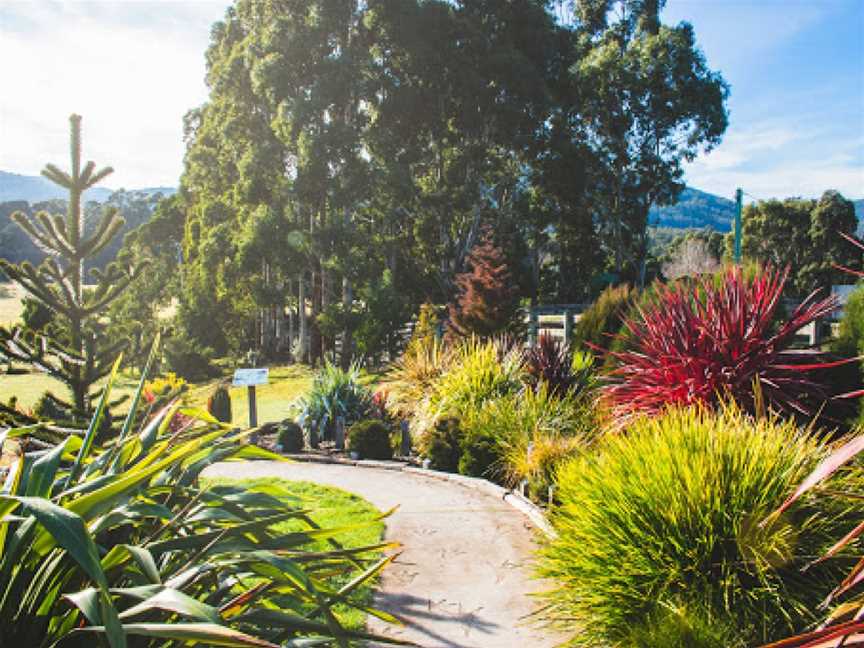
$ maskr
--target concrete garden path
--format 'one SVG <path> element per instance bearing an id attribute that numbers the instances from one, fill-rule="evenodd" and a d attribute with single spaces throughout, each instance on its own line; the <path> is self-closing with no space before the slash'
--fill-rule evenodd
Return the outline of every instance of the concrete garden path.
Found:
<path id="1" fill-rule="evenodd" d="M 379 634 L 409 640 L 426 648 L 550 648 L 561 642 L 531 626 L 524 618 L 537 606 L 528 593 L 538 590 L 539 584 L 529 578 L 535 532 L 523 515 L 503 501 L 474 488 L 413 473 L 331 464 L 291 463 L 260 461 L 218 464 L 207 469 L 206 476 L 238 478 L 276 477 L 291 480 L 305 480 L 337 487 L 361 495 L 382 511 L 399 505 L 399 509 L 386 521 L 386 538 L 403 544 L 402 555 L 384 571 L 373 605 L 403 618 L 407 626 L 393 627 L 372 618 L 369 629 Z"/>

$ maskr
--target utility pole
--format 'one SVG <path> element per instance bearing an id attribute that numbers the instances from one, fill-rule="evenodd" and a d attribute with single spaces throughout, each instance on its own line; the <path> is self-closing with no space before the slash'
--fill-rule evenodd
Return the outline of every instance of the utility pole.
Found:
<path id="1" fill-rule="evenodd" d="M 734 250 L 734 260 L 736 264 L 741 264 L 742 228 L 742 214 L 743 192 L 742 188 L 737 188 L 735 195 L 736 204 L 735 227 Z"/>

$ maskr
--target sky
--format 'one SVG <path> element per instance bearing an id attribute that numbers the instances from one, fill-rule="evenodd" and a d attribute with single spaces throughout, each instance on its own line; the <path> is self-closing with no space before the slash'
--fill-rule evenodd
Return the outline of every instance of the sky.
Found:
<path id="1" fill-rule="evenodd" d="M 35 176 L 48 161 L 67 167 L 68 117 L 73 111 L 83 116 L 84 157 L 116 170 L 103 184 L 111 189 L 177 185 L 183 165 L 182 119 L 185 112 L 207 100 L 203 61 L 211 25 L 225 14 L 227 0 L 122 0 L 94 1 L 0 0 L 0 170 Z M 749 200 L 793 196 L 815 197 L 831 187 L 851 198 L 864 198 L 864 0 L 668 0 L 663 18 L 666 23 L 691 22 L 710 67 L 721 72 L 730 86 L 730 125 L 721 144 L 685 167 L 688 185 L 730 198 L 742 186 Z"/>

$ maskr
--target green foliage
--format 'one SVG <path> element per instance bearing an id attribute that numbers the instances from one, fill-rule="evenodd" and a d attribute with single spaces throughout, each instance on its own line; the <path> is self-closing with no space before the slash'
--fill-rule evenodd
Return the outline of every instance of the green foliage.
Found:
<path id="1" fill-rule="evenodd" d="M 293 408 L 299 412 L 298 421 L 303 428 L 318 435 L 320 439 L 333 439 L 336 419 L 343 417 L 346 427 L 367 417 L 372 409 L 373 393 L 360 382 L 360 367 L 354 363 L 347 371 L 328 363 L 316 374 L 310 391 L 293 403 Z"/>
<path id="2" fill-rule="evenodd" d="M 398 334 L 410 317 L 410 303 L 397 285 L 392 272 L 386 268 L 382 275 L 374 278 L 360 289 L 360 300 L 364 307 L 357 317 L 355 336 L 358 354 L 364 357 L 376 357 L 385 352 L 394 358 L 401 342 Z"/>
<path id="3" fill-rule="evenodd" d="M 637 645 L 649 647 L 688 645 L 683 638 L 691 635 L 703 647 L 751 646 L 781 637 L 791 629 L 804 627 L 818 618 L 818 604 L 832 588 L 844 566 L 830 561 L 809 567 L 806 577 L 800 570 L 851 528 L 851 505 L 805 497 L 785 515 L 759 526 L 825 454 L 827 449 L 796 429 L 794 423 L 765 418 L 754 421 L 731 406 L 714 413 L 697 408 L 670 410 L 656 417 L 636 419 L 624 434 L 606 435 L 595 448 L 566 463 L 558 474 L 558 495 L 562 503 L 551 519 L 559 535 L 543 550 L 539 574 L 560 584 L 546 593 L 550 617 L 572 635 L 569 645 Z M 861 470 L 852 470 L 840 490 L 861 490 Z"/>
<path id="4" fill-rule="evenodd" d="M 460 474 L 475 477 L 480 477 L 496 481 L 499 469 L 502 451 L 501 440 L 497 430 L 482 425 L 472 420 L 472 425 L 467 428 L 461 441 L 461 454 L 459 458 L 457 469 Z"/>
<path id="5" fill-rule="evenodd" d="M 422 304 L 410 339 L 406 347 L 406 351 L 411 350 L 428 348 L 433 345 L 435 340 L 441 338 L 441 322 L 438 313 L 438 307 L 427 301 Z"/>
<path id="6" fill-rule="evenodd" d="M 593 408 L 587 394 L 571 392 L 557 395 L 542 384 L 538 390 L 527 389 L 490 400 L 465 415 L 462 421 L 468 453 L 469 438 L 495 439 L 495 458 L 486 474 L 511 487 L 527 480 L 534 496 L 543 499 L 552 481 L 552 473 L 557 462 L 584 446 L 596 435 Z"/>
<path id="7" fill-rule="evenodd" d="M 647 254 L 646 227 L 651 206 L 673 203 L 682 189 L 683 165 L 718 144 L 728 124 L 726 105 L 729 89 L 719 72 L 711 71 L 696 41 L 692 26 L 684 21 L 672 27 L 661 23 L 662 2 L 598 2 L 594 0 L 578 0 L 574 4 L 580 38 L 580 57 L 572 69 L 578 87 L 587 89 L 581 119 L 581 134 L 592 154 L 590 204 L 601 219 L 601 239 L 612 255 L 612 267 L 621 280 L 638 278 Z"/>
<path id="8" fill-rule="evenodd" d="M 454 417 L 446 417 L 437 421 L 432 429 L 421 440 L 421 452 L 430 462 L 430 467 L 436 470 L 455 473 L 458 469 L 462 451 L 463 432 L 458 419 Z"/>
<path id="9" fill-rule="evenodd" d="M 207 411 L 219 421 L 223 423 L 229 423 L 232 421 L 231 400 L 227 385 L 220 383 L 214 390 L 208 399 L 207 404 Z"/>
<path id="10" fill-rule="evenodd" d="M 26 296 L 23 300 L 23 309 L 21 317 L 24 327 L 34 332 L 42 332 L 51 324 L 56 320 L 56 313 L 39 301 Z"/>
<path id="11" fill-rule="evenodd" d="M 613 336 L 617 334 L 621 328 L 624 317 L 630 307 L 631 301 L 635 296 L 635 291 L 628 285 L 607 288 L 598 298 L 582 315 L 574 328 L 572 344 L 574 349 L 579 349 L 589 345 L 607 350 L 613 343 Z"/>
<path id="12" fill-rule="evenodd" d="M 655 614 L 645 624 L 633 627 L 623 644 L 635 648 L 748 648 L 748 644 L 741 637 L 734 619 L 720 619 L 702 604 L 683 596 L 681 601 L 669 604 Z"/>
<path id="13" fill-rule="evenodd" d="M 304 448 L 305 442 L 302 428 L 295 422 L 289 419 L 281 421 L 277 428 L 277 443 L 281 446 L 282 452 L 291 454 L 301 452 Z"/>
<path id="14" fill-rule="evenodd" d="M 436 337 L 422 337 L 409 344 L 402 355 L 390 366 L 386 379 L 386 387 L 388 391 L 388 408 L 398 415 L 409 418 L 414 417 L 437 381 L 450 366 L 455 354 L 452 348 Z"/>
<path id="15" fill-rule="evenodd" d="M 369 419 L 356 422 L 348 430 L 347 446 L 349 451 L 356 452 L 361 459 L 390 460 L 393 455 L 393 450 L 390 427 L 384 422 L 376 419 Z"/>
<path id="16" fill-rule="evenodd" d="M 452 416 L 459 418 L 480 407 L 483 403 L 521 390 L 524 376 L 524 365 L 521 349 L 511 345 L 505 340 L 482 341 L 475 338 L 470 338 L 457 345 L 452 351 L 453 355 L 446 370 L 433 380 L 429 392 L 413 411 L 412 428 L 415 433 L 421 435 L 441 417 Z"/>
<path id="17" fill-rule="evenodd" d="M 846 357 L 864 354 L 864 284 L 859 284 L 850 295 L 844 307 L 843 315 L 839 323 L 839 330 L 832 343 L 832 349 L 841 355 Z"/>
<path id="18" fill-rule="evenodd" d="M 0 644 L 41 647 L 95 640 L 117 648 L 129 645 L 154 646 L 191 641 L 208 645 L 274 645 L 306 638 L 344 645 L 368 635 L 345 627 L 339 617 L 339 608 L 360 606 L 366 612 L 366 594 L 356 599 L 358 585 L 375 577 L 387 561 L 376 558 L 382 544 L 345 548 L 310 518 L 289 491 L 277 484 L 197 486 L 202 469 L 223 459 L 279 458 L 248 443 L 249 432 L 239 432 L 196 418 L 209 416 L 191 409 L 181 432 L 171 430 L 176 407 L 162 409 L 138 428 L 131 425 L 136 416 L 134 405 L 114 444 L 93 444 L 113 381 L 112 374 L 86 437 L 70 436 L 54 448 L 20 457 L 11 467 L 0 503 L 4 520 L 0 540 Z M 0 442 L 28 433 L 28 429 L 3 429 Z"/>
<path id="19" fill-rule="evenodd" d="M 853 204 L 835 191 L 826 191 L 819 200 L 791 199 L 761 201 L 745 206 L 742 216 L 742 251 L 745 258 L 778 268 L 791 267 L 790 287 L 798 296 L 803 296 L 818 288 L 826 290 L 834 283 L 846 283 L 848 279 L 844 272 L 833 266 L 838 265 L 860 269 L 860 252 L 836 233 L 841 232 L 854 233 L 858 226 Z M 727 253 L 734 242 L 731 233 L 726 239 Z"/>
<path id="20" fill-rule="evenodd" d="M 173 310 L 174 302 L 172 298 L 179 294 L 181 273 L 179 262 L 182 257 L 182 242 L 185 217 L 182 198 L 177 195 L 159 201 L 153 208 L 154 199 L 143 200 L 139 199 L 116 201 L 125 217 L 135 222 L 151 211 L 152 215 L 146 222 L 127 234 L 116 256 L 118 263 L 136 265 L 147 259 L 152 260 L 149 269 L 136 280 L 135 289 L 124 292 L 109 308 L 107 335 L 130 340 L 131 344 L 126 356 L 130 363 L 142 367 L 147 357 L 150 342 L 167 324 L 167 315 Z"/>
<path id="21" fill-rule="evenodd" d="M 202 346 L 183 333 L 170 336 L 164 342 L 164 358 L 166 367 L 180 377 L 190 382 L 202 382 L 219 375 L 219 371 L 212 363 L 214 353 L 212 349 Z"/>

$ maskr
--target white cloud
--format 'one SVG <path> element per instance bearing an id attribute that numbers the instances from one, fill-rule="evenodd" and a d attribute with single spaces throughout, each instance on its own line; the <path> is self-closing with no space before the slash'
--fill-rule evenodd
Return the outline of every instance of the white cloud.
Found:
<path id="1" fill-rule="evenodd" d="M 836 189 L 848 197 L 856 199 L 864 195 L 864 138 L 854 133 L 844 138 L 842 130 L 808 115 L 799 115 L 792 119 L 777 117 L 771 120 L 739 127 L 733 124 L 721 144 L 710 153 L 704 154 L 685 167 L 685 177 L 688 185 L 724 196 L 732 196 L 737 186 L 758 198 L 780 198 L 793 196 L 818 197 L 827 189 Z"/>
<path id="2" fill-rule="evenodd" d="M 727 168 L 709 168 L 696 162 L 685 172 L 688 185 L 706 191 L 731 198 L 736 188 L 740 187 L 751 196 L 759 199 L 782 198 L 795 196 L 808 197 L 819 197 L 825 190 L 836 189 L 850 199 L 864 198 L 864 166 L 844 154 L 835 157 L 811 162 L 799 159 L 789 160 L 780 156 L 774 162 L 755 169 Z"/>
<path id="3" fill-rule="evenodd" d="M 110 187 L 134 187 L 176 184 L 183 165 L 182 118 L 186 111 L 206 100 L 204 56 L 212 23 L 223 16 L 227 0 L 206 2 L 10 2 L 0 8 L 0 58 L 4 63 L 0 79 L 4 92 L 0 100 L 0 169 L 28 174 L 37 174 L 47 161 L 68 166 L 68 116 L 73 112 L 83 115 L 84 156 L 100 165 L 111 165 L 117 171 L 103 183 Z"/>
<path id="4" fill-rule="evenodd" d="M 735 168 L 750 161 L 754 156 L 777 151 L 790 144 L 807 137 L 805 132 L 797 129 L 780 127 L 774 124 L 760 124 L 744 129 L 731 129 L 729 133 L 718 147 L 709 153 L 704 155 L 697 161 L 696 165 L 708 171 Z"/>

